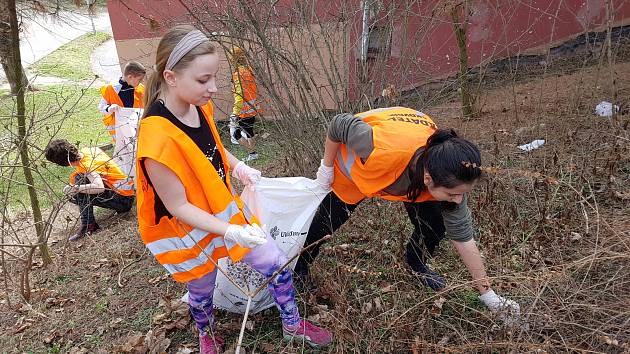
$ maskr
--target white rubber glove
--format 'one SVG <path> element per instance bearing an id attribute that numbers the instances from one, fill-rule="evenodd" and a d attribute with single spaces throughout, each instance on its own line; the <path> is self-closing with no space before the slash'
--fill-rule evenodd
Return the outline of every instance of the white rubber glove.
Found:
<path id="1" fill-rule="evenodd" d="M 226 245 L 231 248 L 235 242 L 243 247 L 253 249 L 267 242 L 266 238 L 261 230 L 262 234 L 262 238 L 256 229 L 249 225 L 243 226 L 234 224 L 230 224 L 227 229 L 224 236 L 224 240 L 226 241 Z"/>
<path id="2" fill-rule="evenodd" d="M 500 319 L 507 324 L 513 324 L 518 322 L 520 318 L 520 307 L 518 303 L 512 300 L 503 297 L 496 294 L 493 290 L 490 290 L 484 294 L 480 295 L 479 298 L 488 308 L 492 312 L 498 314 Z"/>
<path id="3" fill-rule="evenodd" d="M 243 161 L 239 161 L 235 167 L 232 172 L 232 176 L 238 179 L 246 185 L 256 184 L 260 181 L 261 177 L 261 172 L 258 170 L 250 167 L 246 165 Z"/>
<path id="4" fill-rule="evenodd" d="M 236 128 L 238 124 L 237 125 L 238 117 L 236 115 L 232 114 L 229 117 L 229 126 L 235 128 Z"/>
<path id="5" fill-rule="evenodd" d="M 120 106 L 116 104 L 112 104 L 107 108 L 107 112 L 109 113 L 118 112 L 120 108 Z"/>
<path id="6" fill-rule="evenodd" d="M 330 190 L 334 177 L 334 166 L 325 166 L 322 158 L 316 176 L 316 181 L 322 188 L 326 190 Z"/>
<path id="7" fill-rule="evenodd" d="M 246 225 L 244 229 L 254 236 L 266 239 L 266 234 L 263 229 L 265 228 L 263 225 L 262 229 L 259 225 L 255 224 L 251 224 L 253 225 Z"/>
<path id="8" fill-rule="evenodd" d="M 67 185 L 63 187 L 63 193 L 69 196 L 73 196 L 78 193 L 78 187 L 74 185 Z"/>

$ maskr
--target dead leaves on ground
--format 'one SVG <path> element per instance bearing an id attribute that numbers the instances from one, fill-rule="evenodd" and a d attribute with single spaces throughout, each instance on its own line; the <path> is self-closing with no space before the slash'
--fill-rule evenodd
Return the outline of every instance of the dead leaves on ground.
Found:
<path id="1" fill-rule="evenodd" d="M 438 317 L 441 315 L 443 306 L 447 299 L 441 296 L 440 295 L 433 303 L 430 312 L 433 317 Z"/>
<path id="2" fill-rule="evenodd" d="M 165 353 L 171 343 L 170 339 L 166 337 L 167 333 L 176 329 L 186 329 L 190 321 L 189 306 L 178 298 L 176 299 L 167 297 L 160 299 L 158 306 L 164 310 L 156 314 L 152 318 L 152 322 L 156 329 L 148 332 L 144 335 L 136 332 L 127 337 L 123 344 L 115 346 L 113 349 L 115 353 L 138 354 L 156 354 Z M 190 348 L 184 347 L 178 349 L 177 353 L 190 353 Z"/>
<path id="3" fill-rule="evenodd" d="M 154 330 L 150 330 L 144 335 L 139 333 L 135 333 L 129 336 L 124 344 L 116 346 L 112 349 L 115 353 L 142 354 L 157 354 L 166 353 L 166 349 L 170 346 L 171 340 L 167 338 L 165 332 L 160 330 L 152 331 Z"/>

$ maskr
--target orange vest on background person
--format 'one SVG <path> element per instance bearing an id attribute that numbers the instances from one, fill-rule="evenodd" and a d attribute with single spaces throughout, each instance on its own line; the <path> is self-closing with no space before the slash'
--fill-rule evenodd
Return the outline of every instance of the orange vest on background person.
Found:
<path id="1" fill-rule="evenodd" d="M 75 170 L 70 176 L 69 180 L 71 185 L 75 185 L 75 176 L 78 174 L 85 174 L 94 172 L 100 175 L 105 185 L 117 193 L 124 196 L 134 196 L 134 187 L 133 180 L 127 176 L 111 158 L 98 147 L 86 148 L 79 149 L 83 156 Z"/>
<path id="2" fill-rule="evenodd" d="M 431 135 L 436 131 L 437 127 L 429 116 L 421 112 L 409 108 L 399 107 L 392 107 L 371 110 L 354 115 L 372 127 L 373 151 L 365 162 L 346 145 L 341 143 L 334 164 L 334 177 L 332 189 L 341 200 L 349 204 L 355 204 L 364 198 L 377 197 L 388 200 L 410 202 L 406 196 L 398 196 L 386 194 L 383 190 L 394 183 L 404 172 L 418 148 L 424 146 Z M 421 202 L 435 199 L 425 190 L 414 202 Z"/>
<path id="3" fill-rule="evenodd" d="M 125 107 L 113 84 L 109 84 L 100 88 L 100 92 L 103 98 L 110 104 L 116 104 L 121 107 Z M 115 120 L 115 113 L 105 114 L 102 121 L 111 137 L 114 142 L 116 141 L 115 136 L 116 121 Z M 133 108 L 144 108 L 143 97 L 145 88 L 143 84 L 139 84 L 138 86 L 134 88 L 134 99 Z"/>
<path id="4" fill-rule="evenodd" d="M 240 83 L 242 95 L 243 105 L 239 114 L 237 115 L 241 118 L 247 118 L 255 116 L 259 112 L 257 99 L 257 87 L 255 82 L 255 78 L 250 68 L 246 66 L 238 66 L 237 70 L 232 74 L 232 83 Z"/>
<path id="5" fill-rule="evenodd" d="M 137 205 L 140 236 L 147 247 L 161 264 L 170 272 L 177 282 L 186 282 L 199 278 L 213 271 L 219 259 L 229 255 L 233 262 L 239 261 L 251 250 L 237 245 L 227 249 L 222 235 L 210 233 L 186 224 L 175 217 L 162 216 L 160 220 L 156 220 L 155 208 L 157 195 L 143 168 L 143 159 L 150 158 L 165 165 L 176 174 L 185 187 L 187 200 L 197 207 L 228 223 L 243 225 L 250 223 L 260 223 L 245 206 L 233 189 L 229 180 L 230 168 L 226 154 L 214 122 L 212 105 L 209 104 L 201 108 L 210 127 L 225 167 L 226 183 L 221 179 L 216 170 L 207 158 L 187 135 L 164 117 L 156 116 L 145 117 L 140 122 L 136 160 L 137 172 Z"/>

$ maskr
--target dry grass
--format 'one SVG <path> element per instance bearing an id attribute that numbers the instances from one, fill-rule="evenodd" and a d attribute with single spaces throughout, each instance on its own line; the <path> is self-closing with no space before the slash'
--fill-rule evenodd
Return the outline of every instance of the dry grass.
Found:
<path id="1" fill-rule="evenodd" d="M 401 249 L 411 230 L 401 205 L 382 201 L 364 202 L 350 221 L 343 226 L 315 264 L 314 273 L 320 287 L 316 293 L 302 295 L 303 314 L 333 330 L 337 341 L 328 353 L 363 352 L 628 352 L 630 343 L 629 283 L 630 233 L 629 202 L 614 196 L 628 191 L 630 170 L 628 155 L 628 116 L 620 116 L 618 126 L 590 114 L 590 108 L 608 95 L 603 89 L 589 86 L 595 76 L 608 80 L 594 66 L 566 76 L 551 76 L 515 85 L 517 108 L 509 104 L 509 90 L 499 89 L 484 93 L 484 112 L 480 119 L 464 122 L 457 118 L 458 102 L 423 108 L 443 127 L 453 127 L 480 145 L 487 165 L 501 167 L 477 187 L 471 202 L 475 215 L 480 244 L 497 291 L 520 301 L 530 330 L 504 328 L 479 302 L 468 275 L 449 244 L 444 242 L 432 265 L 449 278 L 449 288 L 437 294 L 425 289 L 406 272 Z M 133 214 L 123 219 L 108 218 L 103 214 L 105 230 L 76 245 L 64 242 L 65 231 L 56 235 L 60 241 L 52 247 L 56 263 L 47 269 L 37 268 L 33 274 L 35 288 L 32 302 L 1 313 L 3 352 L 62 352 L 74 347 L 110 351 L 134 333 L 143 333 L 161 326 L 154 323 L 155 316 L 165 311 L 159 304 L 160 298 L 178 298 L 184 288 L 165 277 L 162 269 L 145 250 L 138 236 Z M 252 317 L 253 329 L 246 332 L 245 345 L 249 352 L 302 352 L 301 346 L 281 344 L 279 322 L 274 309 Z M 170 330 L 172 352 L 185 346 L 193 347 L 196 339 L 189 328 Z M 228 335 L 228 343 L 234 344 L 240 316 L 220 313 L 219 328 Z M 514 146 L 540 136 L 549 142 L 542 148 L 524 155 Z M 630 90 L 628 62 L 614 67 L 620 75 L 618 85 L 621 92 Z M 269 174 L 285 174 L 287 165 L 277 159 L 262 168 Z M 122 273 L 122 288 L 117 285 L 120 269 L 136 261 Z M 521 127 L 535 127 L 525 132 Z M 572 97 L 580 97 L 578 105 Z"/>

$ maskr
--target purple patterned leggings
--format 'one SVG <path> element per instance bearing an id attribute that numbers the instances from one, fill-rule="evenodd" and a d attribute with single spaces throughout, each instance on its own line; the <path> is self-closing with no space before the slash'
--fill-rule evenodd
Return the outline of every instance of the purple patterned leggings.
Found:
<path id="1" fill-rule="evenodd" d="M 190 310 L 197 327 L 201 331 L 214 324 L 213 307 L 213 295 L 217 273 L 216 268 L 213 272 L 187 283 L 189 294 L 189 300 Z M 301 321 L 295 298 L 295 292 L 292 275 L 290 268 L 284 268 L 267 287 L 274 299 L 280 314 L 282 322 L 285 327 L 295 327 Z M 287 258 L 268 235 L 268 242 L 252 250 L 244 257 L 243 261 L 268 278 L 284 265 Z"/>

